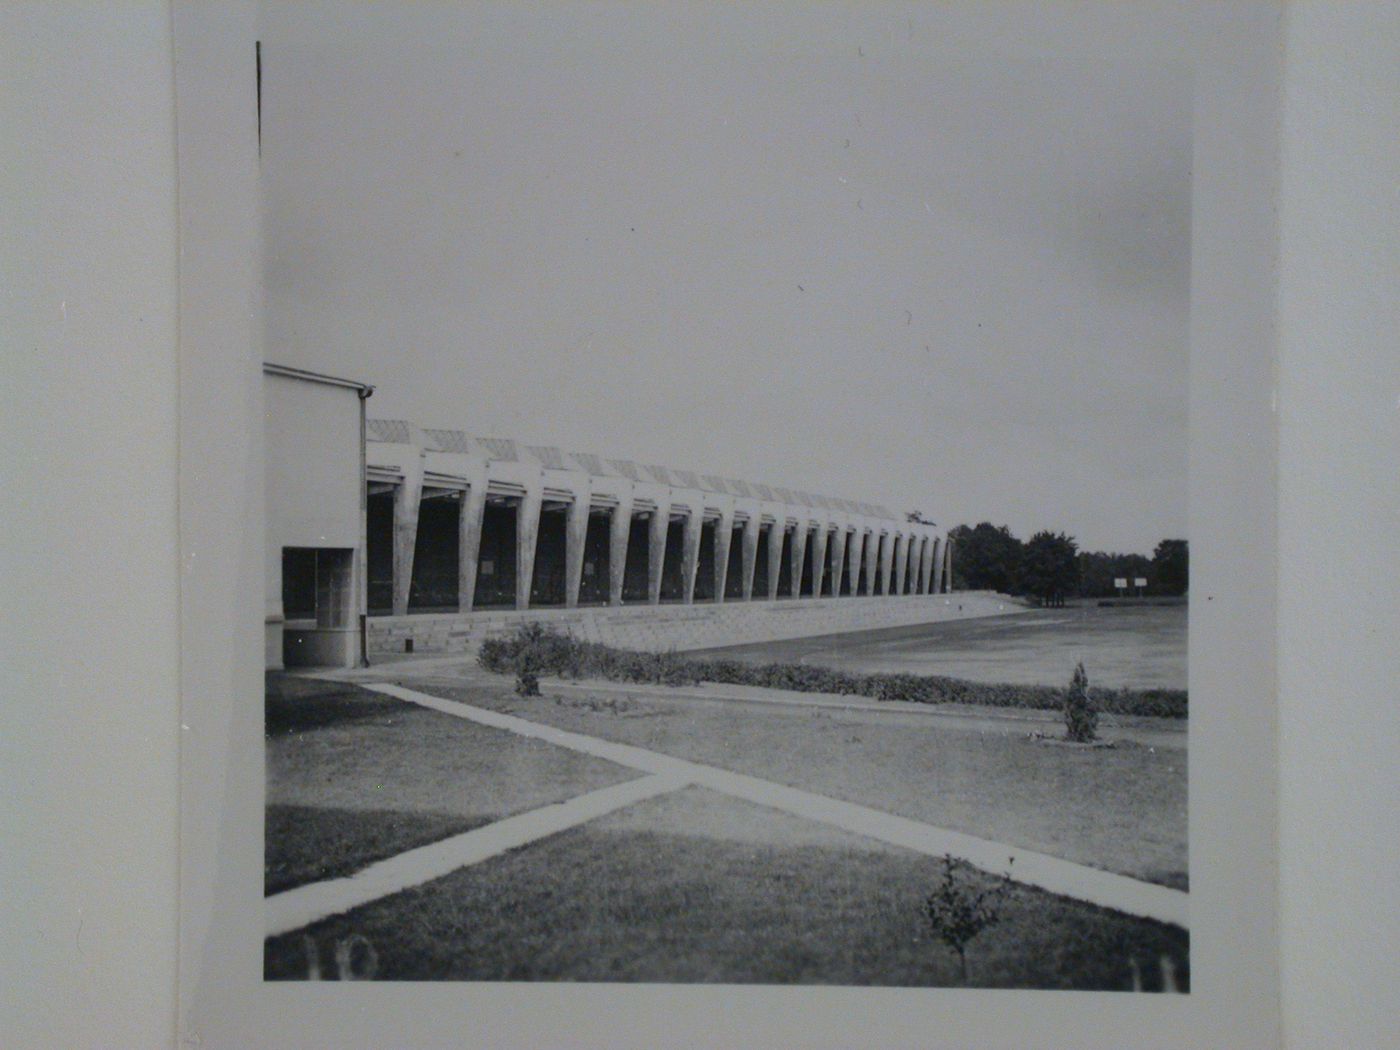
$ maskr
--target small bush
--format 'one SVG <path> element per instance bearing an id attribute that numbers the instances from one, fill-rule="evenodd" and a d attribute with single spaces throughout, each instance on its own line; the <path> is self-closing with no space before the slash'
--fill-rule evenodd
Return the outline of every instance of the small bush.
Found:
<path id="1" fill-rule="evenodd" d="M 702 680 L 696 665 L 673 652 L 655 653 L 614 649 L 597 643 L 579 641 L 536 622 L 520 625 L 512 636 L 484 639 L 478 654 L 478 664 L 492 673 L 517 675 L 517 691 L 525 695 L 538 695 L 538 677 L 544 673 L 573 678 L 594 678 L 673 686 L 694 684 Z M 531 687 L 535 692 L 521 691 Z"/>
<path id="2" fill-rule="evenodd" d="M 1011 885 L 1009 873 L 991 888 L 976 889 L 973 881 L 961 873 L 962 864 L 948 853 L 944 858 L 942 879 L 932 894 L 926 899 L 924 912 L 933 934 L 957 953 L 963 984 L 969 981 L 966 953 L 967 945 L 985 929 L 998 923 L 1000 906 Z"/>
<path id="3" fill-rule="evenodd" d="M 1076 667 L 1070 684 L 1064 695 L 1064 704 L 1063 708 L 1067 731 L 1067 739 L 1076 742 L 1090 742 L 1096 739 L 1098 714 L 1088 688 L 1087 676 L 1082 661 Z"/>
<path id="4" fill-rule="evenodd" d="M 535 623 L 522 625 L 518 637 L 519 643 L 514 655 L 513 666 L 516 676 L 515 692 L 520 696 L 531 697 L 540 696 L 538 674 L 550 661 L 552 636 L 542 625 Z"/>
<path id="5" fill-rule="evenodd" d="M 516 646 L 515 640 L 499 637 L 491 637 L 483 640 L 478 653 L 478 663 L 484 669 L 494 673 L 503 674 L 511 672 Z"/>

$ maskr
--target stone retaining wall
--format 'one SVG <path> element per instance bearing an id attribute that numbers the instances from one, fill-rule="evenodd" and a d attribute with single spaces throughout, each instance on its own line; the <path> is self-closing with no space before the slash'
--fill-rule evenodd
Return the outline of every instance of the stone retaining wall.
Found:
<path id="1" fill-rule="evenodd" d="M 1001 596 L 986 592 L 961 592 L 949 594 L 858 598 L 799 599 L 768 602 L 527 610 L 482 610 L 463 615 L 454 613 L 372 617 L 368 625 L 370 653 L 403 653 L 411 640 L 414 653 L 474 653 L 485 638 L 507 634 L 524 622 L 542 622 L 579 638 L 625 649 L 652 651 L 686 650 L 1005 614 L 1022 608 Z"/>

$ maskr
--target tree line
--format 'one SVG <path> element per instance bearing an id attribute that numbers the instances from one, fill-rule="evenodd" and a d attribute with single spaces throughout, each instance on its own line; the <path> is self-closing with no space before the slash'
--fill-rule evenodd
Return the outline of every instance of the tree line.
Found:
<path id="1" fill-rule="evenodd" d="M 1114 580 L 1127 578 L 1131 594 L 1138 592 L 1132 581 L 1144 577 L 1148 583 L 1140 592 L 1149 596 L 1182 596 L 1188 592 L 1189 547 L 1186 539 L 1163 539 L 1151 555 L 1080 551 L 1074 538 L 1062 532 L 1040 531 L 1024 542 L 1005 527 L 983 522 L 974 526 L 959 525 L 948 532 L 953 544 L 953 586 L 958 589 L 988 589 L 1007 594 L 1030 597 L 1049 605 L 1059 605 L 1069 598 L 1111 597 L 1119 593 Z"/>

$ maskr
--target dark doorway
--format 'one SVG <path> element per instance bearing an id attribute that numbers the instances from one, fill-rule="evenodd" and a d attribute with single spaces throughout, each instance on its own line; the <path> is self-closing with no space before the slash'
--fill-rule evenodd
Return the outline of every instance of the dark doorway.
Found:
<path id="1" fill-rule="evenodd" d="M 666 536 L 660 597 L 662 602 L 677 602 L 683 600 L 684 588 L 683 560 L 685 521 L 669 521 Z"/>
<path id="2" fill-rule="evenodd" d="M 741 600 L 743 596 L 743 548 L 744 528 L 736 526 L 732 531 L 728 559 L 724 595 L 726 599 L 736 598 Z"/>
<path id="3" fill-rule="evenodd" d="M 806 542 L 803 553 L 800 591 L 801 595 L 814 595 L 817 582 L 814 578 L 814 535 L 809 532 L 806 536 Z"/>
<path id="4" fill-rule="evenodd" d="M 474 608 L 511 607 L 515 606 L 517 508 L 513 505 L 488 503 L 484 510 L 474 601 Z"/>
<path id="5" fill-rule="evenodd" d="M 633 517 L 630 525 L 625 567 L 623 594 L 624 601 L 630 603 L 644 603 L 649 601 L 648 576 L 649 552 L 649 519 L 645 517 Z"/>
<path id="6" fill-rule="evenodd" d="M 791 531 L 785 530 L 783 534 L 781 553 L 778 569 L 778 594 L 780 598 L 787 598 L 791 596 L 791 584 L 792 574 L 791 570 L 793 535 Z"/>
<path id="7" fill-rule="evenodd" d="M 610 563 L 610 536 L 611 512 L 600 511 L 589 514 L 584 547 L 582 572 L 578 599 L 580 604 L 605 604 L 609 597 Z"/>
<path id="8" fill-rule="evenodd" d="M 367 499 L 367 612 L 372 615 L 387 615 L 392 612 L 393 600 L 393 517 L 394 497 L 392 492 L 370 494 Z"/>
<path id="9" fill-rule="evenodd" d="M 693 597 L 694 602 L 713 601 L 715 596 L 715 542 L 717 523 L 713 521 L 706 521 L 702 524 Z"/>
<path id="10" fill-rule="evenodd" d="M 754 581 L 752 595 L 759 600 L 767 600 L 769 592 L 769 544 L 772 525 L 761 525 L 755 563 Z"/>
<path id="11" fill-rule="evenodd" d="M 461 501 L 460 497 L 423 498 L 420 507 L 408 607 L 410 612 L 428 612 L 455 611 L 458 607 L 458 560 Z"/>
<path id="12" fill-rule="evenodd" d="M 347 630 L 355 625 L 353 579 L 354 551 L 342 548 L 287 548 L 282 548 L 282 598 L 284 619 L 283 640 L 283 661 L 286 666 L 312 666 L 343 663 L 353 651 L 352 635 Z"/>
<path id="13" fill-rule="evenodd" d="M 566 591 L 565 569 L 566 515 L 563 509 L 541 511 L 540 515 L 531 583 L 530 603 L 532 607 L 564 604 Z"/>

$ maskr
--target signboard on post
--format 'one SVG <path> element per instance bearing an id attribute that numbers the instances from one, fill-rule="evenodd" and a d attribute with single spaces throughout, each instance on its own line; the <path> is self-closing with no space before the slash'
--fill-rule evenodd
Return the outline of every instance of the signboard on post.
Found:
<path id="1" fill-rule="evenodd" d="M 1146 587 L 1148 582 L 1147 578 L 1139 577 L 1134 579 L 1134 586 L 1141 588 Z"/>
<path id="2" fill-rule="evenodd" d="M 1123 590 L 1127 588 L 1128 582 L 1126 578 L 1115 578 L 1114 585 L 1116 589 Z"/>

